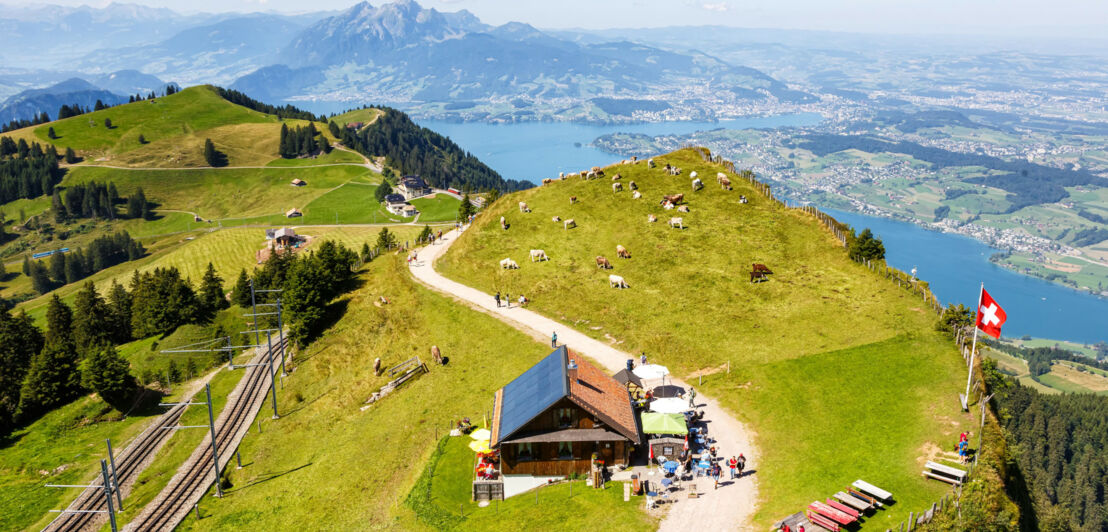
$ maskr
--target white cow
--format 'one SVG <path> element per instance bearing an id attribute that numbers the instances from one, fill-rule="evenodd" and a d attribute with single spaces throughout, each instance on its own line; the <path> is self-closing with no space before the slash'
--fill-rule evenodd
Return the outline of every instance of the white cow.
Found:
<path id="1" fill-rule="evenodd" d="M 690 178 L 695 179 L 697 178 L 698 174 L 696 171 L 693 171 L 689 173 Z"/>
<path id="2" fill-rule="evenodd" d="M 692 187 L 694 191 L 697 191 L 703 188 L 703 182 L 699 179 L 694 179 L 692 182 Z"/>
<path id="3" fill-rule="evenodd" d="M 500 261 L 500 266 L 504 269 L 518 269 L 519 267 L 517 263 L 513 260 L 509 258 L 506 258 Z"/>
<path id="4" fill-rule="evenodd" d="M 622 184 L 617 182 L 612 184 L 612 188 L 613 192 L 617 192 L 622 191 L 623 187 L 622 188 Z"/>
<path id="5" fill-rule="evenodd" d="M 648 217 L 648 223 L 652 223 L 657 222 L 657 218 L 656 215 L 652 214 L 649 214 Z"/>
<path id="6" fill-rule="evenodd" d="M 647 164 L 648 168 L 653 168 L 655 167 L 655 163 L 653 159 L 654 158 L 651 158 L 647 160 Z"/>
<path id="7" fill-rule="evenodd" d="M 554 216 L 553 218 L 552 216 L 552 221 L 555 222 L 560 222 L 561 220 L 560 216 Z"/>
<path id="8" fill-rule="evenodd" d="M 542 261 L 549 260 L 544 250 L 538 249 L 531 249 L 530 252 L 530 257 L 532 262 L 538 261 Z"/>
<path id="9" fill-rule="evenodd" d="M 567 229 L 572 228 L 576 227 L 575 220 L 573 219 L 566 219 L 564 222 L 564 230 L 569 230 Z"/>
<path id="10" fill-rule="evenodd" d="M 671 202 L 667 201 L 663 204 L 663 208 L 666 210 L 670 210 L 674 208 L 674 204 Z"/>
<path id="11" fill-rule="evenodd" d="M 524 213 L 528 213 L 532 211 L 531 210 L 526 203 L 521 201 L 520 203 L 519 201 L 519 208 L 520 212 Z"/>
<path id="12" fill-rule="evenodd" d="M 642 195 L 639 191 L 634 191 L 632 195 L 632 198 L 635 199 L 639 199 L 643 196 Z"/>
<path id="13" fill-rule="evenodd" d="M 621 288 L 628 288 L 629 286 L 626 282 L 623 277 L 618 275 L 610 274 L 609 277 L 609 283 L 610 287 Z"/>
<path id="14" fill-rule="evenodd" d="M 671 217 L 669 224 L 671 228 L 676 228 L 683 229 L 683 218 L 679 217 Z"/>

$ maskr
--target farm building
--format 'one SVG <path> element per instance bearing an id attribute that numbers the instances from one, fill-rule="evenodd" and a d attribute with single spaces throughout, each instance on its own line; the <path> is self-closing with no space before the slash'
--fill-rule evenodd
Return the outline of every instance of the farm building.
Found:
<path id="1" fill-rule="evenodd" d="M 303 215 L 301 211 L 299 209 L 293 208 L 291 209 L 285 213 L 286 217 L 286 218 L 290 218 L 299 217 Z"/>
<path id="2" fill-rule="evenodd" d="M 305 186 L 306 182 L 298 178 L 291 180 L 291 185 L 294 186 L 298 187 Z"/>
<path id="3" fill-rule="evenodd" d="M 575 353 L 570 352 L 562 346 L 495 393 L 490 447 L 500 450 L 501 474 L 562 475 L 590 472 L 594 454 L 607 465 L 628 464 L 632 446 L 641 444 L 642 438 L 626 387 Z"/>
<path id="4" fill-rule="evenodd" d="M 280 246 L 290 246 L 300 241 L 300 238 L 292 228 L 282 227 L 274 232 L 273 240 Z"/>
<path id="5" fill-rule="evenodd" d="M 401 177 L 395 190 L 402 194 L 405 199 L 409 200 L 430 194 L 432 190 L 421 177 L 413 175 Z"/>

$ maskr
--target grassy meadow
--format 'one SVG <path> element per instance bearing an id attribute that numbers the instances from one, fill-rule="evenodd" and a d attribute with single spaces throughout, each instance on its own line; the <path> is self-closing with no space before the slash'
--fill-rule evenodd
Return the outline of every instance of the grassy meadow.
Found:
<path id="1" fill-rule="evenodd" d="M 948 339 L 933 331 L 935 316 L 921 300 L 849 260 L 841 247 L 811 216 L 769 201 L 733 175 L 734 191 L 722 191 L 713 178 L 720 167 L 702 161 L 695 152 L 685 150 L 654 158 L 660 167 L 668 162 L 685 169 L 677 178 L 643 164 L 609 167 L 605 177 L 590 182 L 576 178 L 506 196 L 484 212 L 437 265 L 445 275 L 483 290 L 521 293 L 532 299 L 533 309 L 631 353 L 642 351 L 680 376 L 706 374 L 703 390 L 719 397 L 756 433 L 762 462 L 752 465 L 760 479 L 760 505 L 755 525 L 766 526 L 861 477 L 894 493 L 899 503 L 867 520 L 879 527 L 897 523 L 940 497 L 946 486 L 921 481 L 918 468 L 938 449 L 946 449 L 973 420 L 958 411 L 956 393 L 965 379 L 965 366 Z M 658 205 L 663 194 L 684 193 L 691 212 L 665 211 Z M 750 284 L 748 273 L 753 262 L 766 264 L 775 272 L 767 282 Z M 608 287 L 608 273 L 624 276 L 631 289 L 617 290 Z M 527 256 L 530 249 L 544 249 L 551 260 L 532 264 Z M 508 256 L 522 265 L 518 271 L 500 270 L 497 262 Z M 693 193 L 688 175 L 697 170 L 706 188 Z M 597 270 L 595 256 L 607 256 L 615 270 Z M 682 216 L 686 229 L 672 229 L 666 224 L 671 216 Z M 611 175 L 622 174 L 623 192 L 613 193 Z M 552 216 L 575 220 L 578 228 L 566 230 Z M 616 259 L 616 244 L 630 250 L 632 259 Z M 629 181 L 635 181 L 644 197 L 632 200 Z M 519 213 L 517 202 L 525 200 L 533 212 Z M 505 232 L 498 224 L 502 215 L 511 226 Z M 660 221 L 648 224 L 647 215 L 655 214 Z M 738 203 L 740 193 L 750 198 L 747 204 Z"/>
<path id="2" fill-rule="evenodd" d="M 491 406 L 492 393 L 548 353 L 548 347 L 486 315 L 478 313 L 416 285 L 409 276 L 401 256 L 387 255 L 367 265 L 356 281 L 356 288 L 331 307 L 336 324 L 321 338 L 296 357 L 292 373 L 278 393 L 283 418 L 266 423 L 261 434 L 253 431 L 242 442 L 245 469 L 230 472 L 233 485 L 223 500 L 204 499 L 202 520 L 190 518 L 180 525 L 183 530 L 280 529 L 291 523 L 308 530 L 394 529 L 415 530 L 432 528 L 405 501 L 450 422 L 466 415 L 478 422 Z M 561 490 L 543 490 L 539 506 L 518 501 L 500 507 L 512 509 L 514 522 L 546 523 L 569 530 L 593 529 L 597 507 L 646 524 L 649 520 L 638 515 L 639 502 L 621 503 L 624 508 L 613 508 L 616 491 L 578 490 L 572 499 L 562 498 Z M 445 494 L 433 499 L 446 512 L 455 512 L 460 528 L 491 529 L 503 527 L 488 508 L 480 509 L 464 495 L 469 488 L 467 457 L 460 453 L 444 463 L 452 472 L 436 476 L 435 488 Z M 386 369 L 416 355 L 427 361 L 431 345 L 437 345 L 449 360 L 445 366 L 429 366 L 431 370 L 367 409 L 361 409 L 366 399 L 389 379 L 372 373 L 373 360 L 379 356 Z M 378 296 L 388 297 L 390 304 L 377 307 Z"/>

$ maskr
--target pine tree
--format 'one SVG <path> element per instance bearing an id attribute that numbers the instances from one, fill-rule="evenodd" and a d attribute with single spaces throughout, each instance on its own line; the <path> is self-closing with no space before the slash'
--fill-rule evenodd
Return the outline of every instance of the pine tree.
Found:
<path id="1" fill-rule="evenodd" d="M 112 285 L 108 292 L 108 309 L 109 327 L 113 339 L 118 345 L 132 340 L 131 327 L 131 309 L 132 303 L 130 295 L 122 285 L 113 280 Z"/>
<path id="2" fill-rule="evenodd" d="M 122 411 L 125 403 L 137 389 L 136 381 L 130 372 L 130 364 L 120 356 L 110 344 L 101 344 L 91 349 L 90 353 L 82 365 L 82 383 L 84 387 L 97 393 L 105 402 Z"/>
<path id="3" fill-rule="evenodd" d="M 32 265 L 30 259 L 30 255 L 25 255 L 24 260 L 22 266 L 22 273 L 26 276 L 30 276 L 32 271 Z"/>
<path id="4" fill-rule="evenodd" d="M 106 129 L 112 129 L 112 122 L 110 118 L 105 118 L 104 120 L 104 124 Z"/>
<path id="5" fill-rule="evenodd" d="M 134 219 L 142 218 L 144 212 L 147 212 L 146 199 L 141 186 L 128 198 L 127 213 L 127 218 Z"/>
<path id="6" fill-rule="evenodd" d="M 6 434 L 13 427 L 20 401 L 21 388 L 34 356 L 42 350 L 43 342 L 42 334 L 33 324 L 24 311 L 17 316 L 13 316 L 5 309 L 0 309 L 0 435 Z"/>
<path id="7" fill-rule="evenodd" d="M 138 138 L 137 139 L 139 144 L 144 146 L 147 142 L 143 134 L 139 134 Z"/>
<path id="8" fill-rule="evenodd" d="M 44 294 L 52 290 L 54 286 L 50 278 L 50 273 L 48 268 L 39 261 L 36 261 L 31 264 L 30 276 L 33 290 L 40 294 Z"/>
<path id="9" fill-rule="evenodd" d="M 103 102 L 99 99 L 97 99 L 94 105 L 94 111 L 99 111 L 105 109 L 106 107 Z"/>
<path id="10" fill-rule="evenodd" d="M 79 353 L 86 356 L 99 345 L 110 343 L 112 338 L 111 332 L 110 317 L 107 304 L 97 292 L 93 283 L 89 280 L 77 294 L 74 303 L 73 335 Z"/>
<path id="11" fill-rule="evenodd" d="M 459 208 L 458 215 L 459 221 L 466 222 L 471 215 L 475 213 L 474 206 L 470 202 L 469 194 L 467 192 L 463 197 Z"/>
<path id="12" fill-rule="evenodd" d="M 66 284 L 66 257 L 64 253 L 56 252 L 50 257 L 50 277 L 56 282 L 60 284 Z"/>
<path id="13" fill-rule="evenodd" d="M 205 140 L 203 152 L 204 159 L 209 166 L 214 167 L 221 166 L 220 162 L 219 154 L 210 138 L 206 138 Z"/>
<path id="14" fill-rule="evenodd" d="M 433 233 L 429 226 L 426 224 L 417 237 L 417 242 L 428 242 L 433 234 Z"/>
<path id="15" fill-rule="evenodd" d="M 23 419 L 31 419 L 55 407 L 70 401 L 82 392 L 78 364 L 78 358 L 72 334 L 72 311 L 55 295 L 49 304 L 47 311 L 47 319 L 48 327 L 43 349 L 33 358 L 25 379 L 21 388 L 19 414 Z"/>
<path id="16" fill-rule="evenodd" d="M 377 202 L 382 203 L 385 201 L 387 195 L 392 194 L 392 190 L 388 183 L 383 181 L 377 188 L 374 192 L 374 195 Z"/>
<path id="17" fill-rule="evenodd" d="M 218 311 L 228 306 L 223 291 L 223 280 L 218 274 L 210 261 L 202 279 L 198 296 L 205 315 L 210 319 L 213 318 Z"/>
<path id="18" fill-rule="evenodd" d="M 867 260 L 880 260 L 885 258 L 885 249 L 881 240 L 875 237 L 870 229 L 866 227 L 860 235 L 851 242 L 848 253 L 851 259 L 856 261 Z"/>
<path id="19" fill-rule="evenodd" d="M 243 308 L 251 308 L 251 297 L 250 280 L 245 269 L 241 269 L 232 292 L 232 299 L 235 304 Z"/>
<path id="20" fill-rule="evenodd" d="M 48 129 L 48 138 L 52 139 L 56 139 L 58 138 L 54 129 L 51 125 Z"/>
<path id="21" fill-rule="evenodd" d="M 371 254 L 368 242 L 364 242 L 361 250 L 360 257 L 363 262 L 369 262 L 371 259 Z"/>
<path id="22" fill-rule="evenodd" d="M 67 146 L 65 150 L 64 159 L 65 163 L 70 164 L 75 164 L 79 161 L 73 149 Z"/>
<path id="23" fill-rule="evenodd" d="M 376 245 L 380 252 L 382 253 L 389 249 L 397 243 L 395 235 L 389 232 L 387 228 L 383 228 L 379 233 Z"/>

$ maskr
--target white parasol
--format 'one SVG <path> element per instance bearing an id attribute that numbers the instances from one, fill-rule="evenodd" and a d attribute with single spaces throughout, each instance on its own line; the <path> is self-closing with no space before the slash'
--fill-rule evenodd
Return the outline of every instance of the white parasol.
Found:
<path id="1" fill-rule="evenodd" d="M 660 379 L 669 374 L 669 370 L 664 366 L 656 364 L 648 364 L 635 367 L 632 371 L 632 373 L 641 379 L 649 380 Z"/>
<path id="2" fill-rule="evenodd" d="M 685 412 L 689 410 L 688 401 L 680 398 L 663 398 L 652 401 L 649 406 L 649 411 L 666 414 L 676 414 Z"/>

